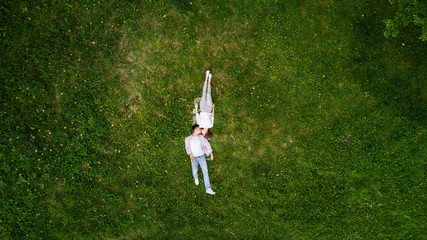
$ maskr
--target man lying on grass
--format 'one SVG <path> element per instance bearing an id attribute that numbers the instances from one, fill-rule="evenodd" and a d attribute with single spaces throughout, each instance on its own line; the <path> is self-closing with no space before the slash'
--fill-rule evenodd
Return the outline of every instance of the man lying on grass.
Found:
<path id="1" fill-rule="evenodd" d="M 195 184 L 197 185 L 199 184 L 198 175 L 198 165 L 200 165 L 203 174 L 205 187 L 206 189 L 206 193 L 213 195 L 215 194 L 211 188 L 209 179 L 208 170 L 205 154 L 210 156 L 212 161 L 214 159 L 211 146 L 206 138 L 201 135 L 202 132 L 198 124 L 194 124 L 192 128 L 194 132 L 189 136 L 185 138 L 185 146 L 187 153 L 190 157 L 191 161 L 193 176 L 195 180 Z"/>

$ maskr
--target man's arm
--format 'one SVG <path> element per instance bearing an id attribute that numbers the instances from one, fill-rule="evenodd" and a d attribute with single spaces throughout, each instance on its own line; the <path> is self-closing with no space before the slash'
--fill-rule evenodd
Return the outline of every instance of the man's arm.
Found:
<path id="1" fill-rule="evenodd" d="M 187 154 L 191 155 L 189 154 L 191 154 L 190 143 L 190 137 L 191 136 L 185 138 L 185 147 Z"/>
<path id="2" fill-rule="evenodd" d="M 190 143 L 191 136 L 190 136 L 186 138 L 185 139 L 185 146 L 187 154 L 190 156 L 191 162 L 195 161 L 194 160 L 194 157 L 191 152 Z"/>
<path id="3" fill-rule="evenodd" d="M 199 138 L 201 139 L 202 147 L 204 151 L 205 155 L 211 155 L 211 159 L 213 160 L 213 156 L 212 151 L 213 151 L 210 144 L 206 138 L 200 135 Z"/>

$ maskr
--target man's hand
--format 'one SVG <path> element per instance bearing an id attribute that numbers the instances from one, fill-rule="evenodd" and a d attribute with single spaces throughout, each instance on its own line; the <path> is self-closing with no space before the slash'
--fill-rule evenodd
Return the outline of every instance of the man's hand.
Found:
<path id="1" fill-rule="evenodd" d="M 191 163 L 194 161 L 195 157 L 191 154 L 190 155 Z"/>
<path id="2" fill-rule="evenodd" d="M 198 104 L 197 101 L 194 105 L 196 110 L 198 109 Z"/>
<path id="3" fill-rule="evenodd" d="M 211 155 L 211 161 L 215 159 L 214 158 L 213 153 L 209 154 Z"/>

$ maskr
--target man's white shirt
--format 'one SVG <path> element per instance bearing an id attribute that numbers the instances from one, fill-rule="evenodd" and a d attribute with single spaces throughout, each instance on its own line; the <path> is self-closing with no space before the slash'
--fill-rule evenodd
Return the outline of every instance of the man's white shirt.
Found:
<path id="1" fill-rule="evenodd" d="M 200 134 L 201 135 L 195 136 L 191 135 L 185 138 L 185 146 L 187 154 L 191 154 L 195 157 L 197 157 L 203 155 L 203 154 L 208 155 L 212 152 L 212 149 L 209 142 L 208 141 L 204 136 Z"/>

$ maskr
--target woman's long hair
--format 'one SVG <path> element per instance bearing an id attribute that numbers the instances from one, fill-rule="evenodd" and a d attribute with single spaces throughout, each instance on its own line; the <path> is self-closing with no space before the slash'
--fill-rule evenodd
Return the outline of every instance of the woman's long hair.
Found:
<path id="1" fill-rule="evenodd" d="M 204 136 L 207 140 L 208 139 L 211 138 L 214 134 L 212 132 L 210 127 Z"/>

